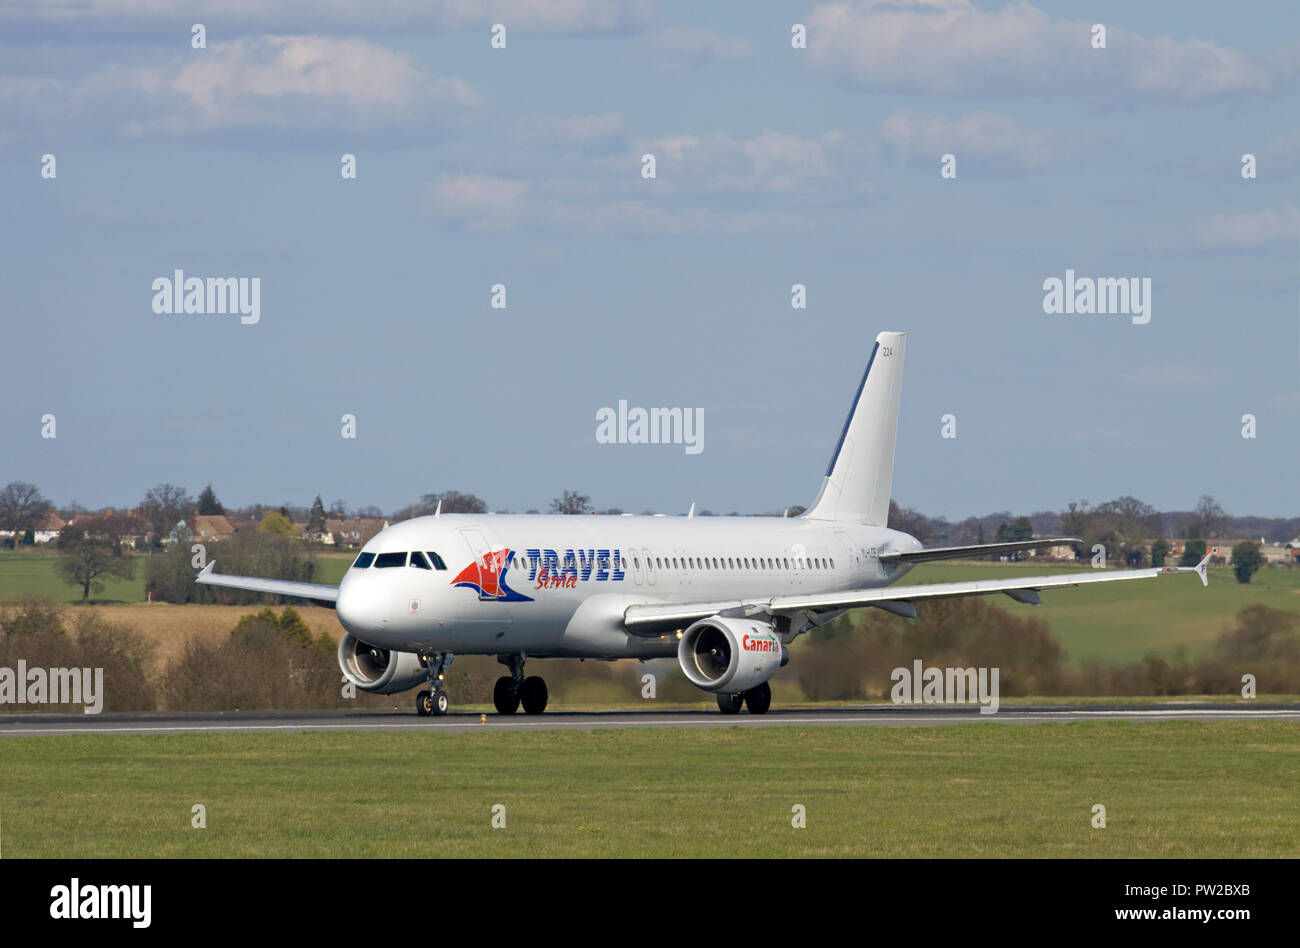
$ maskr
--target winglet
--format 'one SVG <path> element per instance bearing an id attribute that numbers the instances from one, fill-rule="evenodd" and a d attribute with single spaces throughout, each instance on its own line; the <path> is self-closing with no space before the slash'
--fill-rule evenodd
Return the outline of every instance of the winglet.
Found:
<path id="1" fill-rule="evenodd" d="M 1194 568 L 1204 587 L 1208 587 L 1208 565 L 1210 558 L 1210 554 L 1207 554 Z"/>
<path id="2" fill-rule="evenodd" d="M 215 566 L 215 560 L 210 560 L 197 576 L 196 581 L 200 580 L 205 577 L 213 573 Z"/>

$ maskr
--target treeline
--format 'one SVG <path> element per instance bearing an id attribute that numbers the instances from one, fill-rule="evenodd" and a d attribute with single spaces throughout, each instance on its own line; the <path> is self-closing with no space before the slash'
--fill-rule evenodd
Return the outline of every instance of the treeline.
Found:
<path id="1" fill-rule="evenodd" d="M 966 598 L 918 605 L 919 618 L 909 620 L 869 609 L 797 639 L 792 663 L 803 691 L 810 700 L 888 700 L 893 668 L 910 666 L 916 658 L 936 667 L 998 667 L 1002 696 L 1107 696 L 1240 695 L 1243 675 L 1254 675 L 1258 693 L 1300 693 L 1300 614 L 1254 605 L 1242 609 L 1219 636 L 1210 656 L 1193 661 L 1181 654 L 1169 659 L 1151 654 L 1131 663 L 1067 666 L 1065 653 L 1041 618 L 1013 615 L 982 599 Z"/>
<path id="2" fill-rule="evenodd" d="M 892 670 L 922 659 L 927 667 L 998 667 L 1000 696 L 1117 696 L 1240 695 L 1243 675 L 1254 675 L 1258 694 L 1300 694 L 1300 615 L 1257 605 L 1242 609 L 1218 638 L 1210 655 L 1199 659 L 1149 655 L 1136 662 L 1072 667 L 1041 619 L 1013 615 L 981 599 L 960 599 L 922 605 L 916 621 L 868 610 L 796 640 L 791 663 L 774 681 L 784 702 L 889 700 Z M 160 667 L 148 642 L 128 626 L 103 620 L 99 614 L 30 600 L 0 606 L 0 667 L 15 669 L 20 658 L 30 667 L 103 667 L 105 710 L 229 710 L 388 707 L 408 708 L 411 694 L 345 696 L 333 641 L 327 634 L 314 637 L 294 607 L 245 615 L 220 642 L 191 641 L 180 655 Z M 529 667 L 546 678 L 555 704 L 640 704 L 653 675 L 654 701 L 711 704 L 711 697 L 689 685 L 675 662 L 538 661 Z M 446 683 L 456 705 L 490 705 L 493 683 L 505 671 L 491 656 L 463 656 L 449 670 Z M 32 711 L 31 706 L 2 705 L 5 711 Z"/>

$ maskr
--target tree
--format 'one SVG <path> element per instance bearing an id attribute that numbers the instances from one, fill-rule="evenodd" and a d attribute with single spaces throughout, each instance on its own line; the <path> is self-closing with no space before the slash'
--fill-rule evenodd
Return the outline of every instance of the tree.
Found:
<path id="1" fill-rule="evenodd" d="M 191 512 L 194 507 L 194 500 L 183 487 L 164 483 L 155 486 L 148 491 L 139 506 L 140 512 L 148 525 L 153 544 L 159 547 L 168 536 L 179 520 Z"/>
<path id="2" fill-rule="evenodd" d="M 343 499 L 337 499 L 331 505 L 328 511 L 328 517 L 333 519 L 342 520 L 349 519 L 349 509 Z"/>
<path id="3" fill-rule="evenodd" d="M 551 513 L 574 515 L 589 513 L 590 509 L 590 496 L 574 491 L 564 490 L 562 497 L 553 498 L 550 504 Z"/>
<path id="4" fill-rule="evenodd" d="M 306 532 L 310 537 L 317 538 L 323 537 L 326 532 L 326 514 L 321 495 L 316 495 L 309 515 Z"/>
<path id="5" fill-rule="evenodd" d="M 450 490 L 439 493 L 427 493 L 421 496 L 419 501 L 398 511 L 395 516 L 399 521 L 421 516 L 429 516 L 438 511 L 440 502 L 442 513 L 464 513 L 479 514 L 487 512 L 487 505 L 483 500 L 475 495 L 454 490 Z"/>
<path id="6" fill-rule="evenodd" d="M 197 503 L 197 513 L 202 516 L 224 516 L 226 512 L 216 495 L 210 482 L 200 494 Z"/>
<path id="7" fill-rule="evenodd" d="M 936 532 L 929 518 L 912 508 L 902 508 L 891 498 L 888 510 L 887 523 L 891 529 L 897 530 L 915 537 L 924 545 L 928 545 L 933 542 Z M 794 507 L 789 516 L 795 516 Z M 801 514 L 804 508 L 797 508 Z"/>
<path id="8" fill-rule="evenodd" d="M 1264 565 L 1265 559 L 1258 542 L 1253 541 L 1244 541 L 1235 545 L 1232 550 L 1230 563 L 1233 567 L 1237 581 L 1242 584 L 1249 584 L 1254 573 Z"/>
<path id="9" fill-rule="evenodd" d="M 1204 557 L 1206 552 L 1206 542 L 1201 539 L 1192 539 L 1187 541 L 1180 559 L 1179 565 L 1184 567 L 1197 565 Z"/>
<path id="10" fill-rule="evenodd" d="M 59 543 L 60 555 L 57 567 L 61 576 L 70 584 L 82 586 L 83 595 L 80 602 L 86 603 L 92 590 L 97 593 L 103 590 L 107 578 L 133 579 L 135 572 L 135 562 L 116 549 L 113 540 L 101 534 L 88 531 L 84 527 L 66 529 L 61 532 Z"/>
<path id="11" fill-rule="evenodd" d="M 270 512 L 265 514 L 258 527 L 259 531 L 276 536 L 287 537 L 297 537 L 297 529 L 287 515 L 281 512 Z"/>
<path id="12" fill-rule="evenodd" d="M 34 531 L 52 510 L 52 506 L 42 495 L 36 485 L 27 482 L 15 481 L 9 483 L 0 493 L 0 528 L 12 532 L 14 548 L 16 549 L 23 535 L 30 531 Z"/>
<path id="13" fill-rule="evenodd" d="M 999 526 L 996 537 L 996 542 L 1014 542 L 1033 539 L 1033 531 L 1031 523 L 1027 516 L 1020 516 Z"/>
<path id="14" fill-rule="evenodd" d="M 1160 538 L 1153 543 L 1151 550 L 1151 563 L 1153 567 L 1164 567 L 1171 547 L 1168 541 L 1164 538 Z"/>
<path id="15" fill-rule="evenodd" d="M 1214 539 L 1222 537 L 1228 525 L 1229 519 L 1222 507 L 1209 495 L 1202 495 L 1193 514 L 1185 526 L 1184 531 L 1187 537 L 1195 539 Z"/>

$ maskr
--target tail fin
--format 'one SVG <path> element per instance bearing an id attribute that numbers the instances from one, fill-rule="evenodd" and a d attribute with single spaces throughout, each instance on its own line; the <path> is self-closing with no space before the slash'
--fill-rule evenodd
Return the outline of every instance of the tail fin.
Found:
<path id="1" fill-rule="evenodd" d="M 816 500 L 804 516 L 809 518 L 887 526 L 906 336 L 904 332 L 882 332 L 878 336 L 858 391 Z"/>

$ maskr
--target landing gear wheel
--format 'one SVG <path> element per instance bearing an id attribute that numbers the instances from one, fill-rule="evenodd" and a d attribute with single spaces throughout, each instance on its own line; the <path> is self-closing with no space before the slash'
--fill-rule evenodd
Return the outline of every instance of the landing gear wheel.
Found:
<path id="1" fill-rule="evenodd" d="M 720 693 L 716 696 L 719 709 L 723 714 L 736 714 L 740 712 L 743 702 L 743 694 Z"/>
<path id="2" fill-rule="evenodd" d="M 743 693 L 744 701 L 751 714 L 765 714 L 769 709 L 771 702 L 771 692 L 769 683 L 765 682 Z"/>
<path id="3" fill-rule="evenodd" d="M 543 678 L 536 676 L 530 676 L 524 680 L 520 695 L 525 713 L 531 715 L 538 715 L 545 711 L 548 700 L 548 690 Z"/>
<path id="4" fill-rule="evenodd" d="M 421 716 L 428 716 L 432 713 L 433 707 L 430 692 L 426 690 L 421 690 L 416 697 L 416 705 L 417 713 Z"/>
<path id="5" fill-rule="evenodd" d="M 445 715 L 449 708 L 449 699 L 446 693 L 439 689 L 432 697 L 432 708 L 433 714 L 440 716 Z"/>
<path id="6" fill-rule="evenodd" d="M 516 690 L 513 678 L 508 676 L 504 676 L 497 679 L 494 688 L 493 701 L 498 713 L 505 715 L 514 714 L 518 709 L 520 702 L 519 692 Z"/>

